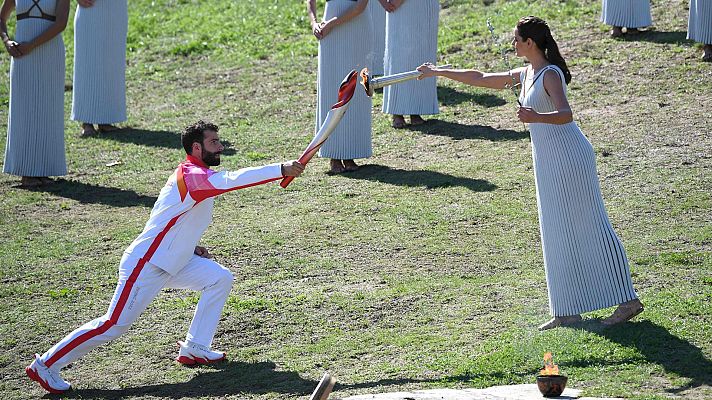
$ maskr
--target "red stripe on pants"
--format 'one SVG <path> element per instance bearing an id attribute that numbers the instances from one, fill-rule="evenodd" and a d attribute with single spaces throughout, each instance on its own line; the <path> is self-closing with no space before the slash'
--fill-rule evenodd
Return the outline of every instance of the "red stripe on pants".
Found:
<path id="1" fill-rule="evenodd" d="M 54 363 L 81 344 L 92 338 L 104 333 L 116 324 L 136 281 L 146 262 L 151 259 L 161 242 L 167 233 L 177 221 L 185 212 L 171 219 L 164 229 L 158 234 L 145 254 L 139 261 L 129 277 L 120 295 L 115 307 L 108 320 L 99 327 L 84 333 L 74 339 L 65 346 L 60 349 L 46 361 L 44 363 L 47 367 L 51 367 Z"/>

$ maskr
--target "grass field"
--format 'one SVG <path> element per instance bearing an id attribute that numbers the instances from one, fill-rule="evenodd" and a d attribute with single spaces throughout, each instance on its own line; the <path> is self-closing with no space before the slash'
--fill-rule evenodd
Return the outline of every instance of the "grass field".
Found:
<path id="1" fill-rule="evenodd" d="M 710 125 L 712 65 L 699 62 L 700 46 L 686 40 L 687 0 L 653 0 L 654 29 L 623 40 L 611 40 L 599 20 L 600 1 L 443 0 L 438 61 L 487 70 L 504 68 L 484 23 L 489 16 L 503 39 L 520 16 L 534 14 L 547 18 L 574 75 L 568 92 L 574 116 L 596 151 L 601 186 L 612 223 L 627 249 L 636 288 L 647 310 L 633 322 L 605 330 L 595 321 L 613 310 L 591 313 L 580 327 L 538 332 L 535 326 L 549 318 L 528 133 L 516 119 L 513 94 L 477 89 L 443 80 L 438 83 L 441 113 L 416 130 L 394 130 L 380 110 L 381 95 L 374 98 L 373 129 L 374 155 L 358 173 L 326 176 L 327 162 L 318 158 L 286 191 L 273 184 L 236 192 L 217 199 L 213 223 L 202 241 L 237 277 L 215 340 L 215 347 L 228 352 L 229 361 L 215 367 L 183 368 L 172 361 L 199 297 L 193 292 L 165 290 L 125 336 L 87 355 L 62 374 L 76 387 L 66 398 L 197 398 L 306 399 L 326 369 L 338 378 L 334 396 L 434 387 L 473 387 L 534 382 L 544 352 L 551 351 L 572 386 L 591 396 L 617 396 L 638 399 L 712 399 L 712 139 Z M 66 145 L 69 173 L 62 182 L 40 189 L 22 189 L 16 176 L 0 175 L 0 389 L 2 399 L 38 398 L 44 393 L 24 376 L 23 367 L 75 327 L 104 313 L 114 289 L 121 254 L 143 227 L 160 188 L 184 155 L 179 143 L 180 129 L 202 117 L 216 121 L 229 148 L 221 168 L 232 169 L 298 157 L 314 130 L 317 43 L 309 30 L 304 1 L 131 0 L 127 73 L 129 117 L 124 130 L 87 139 L 78 138 L 78 123 L 69 120 L 71 92 L 66 92 Z M 9 80 L 0 81 L 0 149 L 4 152 Z M 67 46 L 67 81 L 71 82 L 72 26 L 64 33 Z M 10 59 L 3 55 L 0 68 L 6 78 Z"/>

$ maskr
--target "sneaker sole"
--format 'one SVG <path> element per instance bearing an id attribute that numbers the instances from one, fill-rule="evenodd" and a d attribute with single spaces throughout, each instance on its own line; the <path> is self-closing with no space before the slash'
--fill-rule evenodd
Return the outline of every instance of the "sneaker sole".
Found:
<path id="1" fill-rule="evenodd" d="M 192 358 L 187 356 L 180 356 L 176 358 L 176 361 L 181 364 L 189 366 L 198 365 L 207 365 L 217 363 L 222 361 L 226 358 L 224 354 L 221 358 L 213 360 L 205 359 L 197 357 Z"/>
<path id="2" fill-rule="evenodd" d="M 66 392 L 66 390 L 61 390 L 53 388 L 36 373 L 36 371 L 28 366 L 25 369 L 26 374 L 30 379 L 39 383 L 42 388 L 49 392 L 53 394 L 61 394 Z"/>

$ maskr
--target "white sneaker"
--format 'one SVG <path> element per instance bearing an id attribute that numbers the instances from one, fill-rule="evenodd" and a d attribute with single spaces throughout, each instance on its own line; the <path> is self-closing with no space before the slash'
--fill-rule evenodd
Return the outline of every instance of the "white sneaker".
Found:
<path id="1" fill-rule="evenodd" d="M 40 360 L 40 356 L 36 353 L 34 361 L 24 370 L 29 378 L 37 382 L 47 391 L 54 394 L 59 394 L 63 393 L 71 388 L 70 384 L 61 378 L 59 371 L 48 367 Z"/>
<path id="2" fill-rule="evenodd" d="M 222 352 L 213 351 L 208 347 L 191 342 L 190 341 L 184 342 L 179 341 L 178 344 L 180 348 L 178 356 L 175 361 L 185 365 L 206 364 L 216 363 L 225 359 L 226 354 Z"/>

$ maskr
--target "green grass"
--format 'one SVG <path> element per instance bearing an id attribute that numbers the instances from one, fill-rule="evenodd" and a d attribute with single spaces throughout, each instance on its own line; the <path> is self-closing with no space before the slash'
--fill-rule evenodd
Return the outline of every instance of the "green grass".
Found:
<path id="1" fill-rule="evenodd" d="M 626 246 L 635 285 L 647 309 L 635 322 L 605 331 L 594 321 L 612 310 L 593 312 L 581 327 L 537 333 L 535 326 L 549 318 L 528 135 L 515 117 L 512 94 L 472 88 L 445 80 L 439 82 L 441 114 L 417 130 L 394 131 L 380 111 L 381 95 L 374 97 L 374 157 L 364 162 L 371 165 L 351 175 L 328 176 L 326 161 L 317 159 L 286 191 L 270 185 L 232 193 L 217 199 L 213 224 L 202 241 L 237 277 L 214 342 L 229 353 L 229 362 L 212 368 L 185 369 L 174 364 L 175 341 L 183 338 L 199 296 L 191 291 L 165 290 L 125 336 L 91 353 L 63 373 L 77 388 L 69 398 L 307 398 L 325 369 L 338 378 L 335 396 L 436 387 L 474 387 L 533 382 L 544 352 L 551 350 L 572 387 L 583 389 L 585 395 L 651 399 L 712 397 L 712 251 L 711 139 L 709 135 L 710 65 L 698 62 L 700 47 L 685 39 L 686 1 L 653 1 L 654 30 L 626 40 L 610 40 L 599 19 L 600 1 L 442 0 L 439 61 L 488 70 L 503 68 L 484 21 L 490 17 L 502 42 L 519 16 L 537 14 L 548 20 L 574 75 L 568 92 L 576 120 L 596 150 L 601 189 L 613 224 Z M 104 313 L 114 289 L 120 255 L 144 225 L 159 189 L 184 155 L 178 141 L 181 128 L 203 116 L 222 125 L 221 136 L 231 145 L 221 167 L 231 169 L 297 157 L 313 133 L 317 43 L 310 34 L 302 1 L 132 0 L 130 6 L 127 130 L 88 139 L 77 139 L 78 124 L 66 119 L 66 142 L 69 172 L 65 182 L 37 190 L 19 189 L 17 177 L 0 175 L 0 261 L 0 394 L 7 399 L 35 398 L 43 394 L 22 372 L 34 353 L 44 351 L 76 326 Z M 72 24 L 67 28 L 67 81 L 71 81 Z M 0 81 L 0 103 L 8 104 L 8 81 Z M 0 67 L 6 77 L 10 64 L 4 55 Z M 7 121 L 7 107 L 0 107 L 0 121 Z M 67 92 L 65 105 L 69 116 L 71 93 Z"/>

